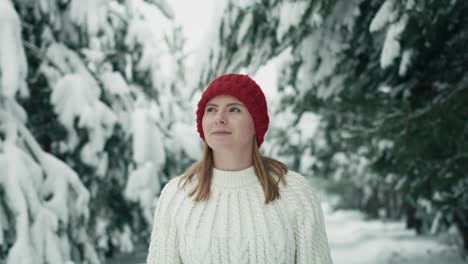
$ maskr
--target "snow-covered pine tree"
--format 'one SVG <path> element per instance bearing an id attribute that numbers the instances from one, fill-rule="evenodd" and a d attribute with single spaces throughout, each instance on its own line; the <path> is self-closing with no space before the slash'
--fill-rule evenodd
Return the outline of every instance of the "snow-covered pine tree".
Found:
<path id="1" fill-rule="evenodd" d="M 465 105 L 467 84 L 466 73 L 467 53 L 463 47 L 466 42 L 467 20 L 463 13 L 468 9 L 466 1 L 451 1 L 445 4 L 439 1 L 353 0 L 348 1 L 228 1 L 217 13 L 221 22 L 219 29 L 213 31 L 212 47 L 204 57 L 208 58 L 206 68 L 202 69 L 201 85 L 221 73 L 240 70 L 252 74 L 264 63 L 291 46 L 292 56 L 282 69 L 279 91 L 283 103 L 277 108 L 275 116 L 282 115 L 287 125 L 282 125 L 270 132 L 275 134 L 273 145 L 281 147 L 272 151 L 275 155 L 292 156 L 290 162 L 296 166 L 314 168 L 316 173 L 330 177 L 345 186 L 353 186 L 348 192 L 357 200 L 364 200 L 354 205 L 371 212 L 376 216 L 397 217 L 404 213 L 413 219 L 416 211 L 425 218 L 417 220 L 420 231 L 435 232 L 454 223 L 461 231 L 468 250 L 468 212 L 465 207 L 468 197 L 462 190 L 466 188 L 466 124 L 465 120 L 467 109 Z M 296 139 L 300 131 L 289 131 L 311 112 L 317 114 L 321 121 L 316 135 L 301 142 Z M 304 154 L 316 160 L 305 159 L 309 166 L 300 166 Z M 293 143 L 285 144 L 293 134 Z M 280 129 L 287 126 L 288 134 Z"/>
<path id="2" fill-rule="evenodd" d="M 199 154 L 199 146 L 189 141 L 192 132 L 187 124 L 191 119 L 183 114 L 188 104 L 183 65 L 183 40 L 172 20 L 173 13 L 169 5 L 163 1 L 153 3 L 140 0 L 112 1 L 0 0 L 0 112 L 1 222 L 0 243 L 6 263 L 61 263 L 74 262 L 101 263 L 104 253 L 111 254 L 115 251 L 131 251 L 135 240 L 148 238 L 155 198 L 164 182 L 177 173 Z M 174 128 L 178 128 L 177 133 L 167 133 Z M 178 142 L 189 142 L 185 146 Z"/>
<path id="3" fill-rule="evenodd" d="M 200 87 L 204 86 L 210 80 L 219 75 L 227 72 L 242 71 L 253 74 L 272 57 L 276 56 L 289 47 L 293 46 L 317 24 L 321 22 L 321 13 L 328 8 L 327 1 L 260 1 L 250 0 L 246 1 L 228 0 L 222 4 L 218 3 L 213 25 L 220 26 L 213 29 L 205 41 L 210 48 L 205 50 L 207 52 L 199 54 L 202 65 L 200 69 Z"/>
<path id="4" fill-rule="evenodd" d="M 298 93 L 284 99 L 285 106 L 294 103 L 296 113 L 312 111 L 322 117 L 320 137 L 314 142 L 316 154 L 323 165 L 321 172 L 326 175 L 335 174 L 336 179 L 347 181 L 347 186 L 354 186 L 354 193 L 369 202 L 358 206 L 388 217 L 398 217 L 404 212 L 410 221 L 419 231 L 434 232 L 455 224 L 465 239 L 465 250 L 468 249 L 467 217 L 468 211 L 464 209 L 468 196 L 459 191 L 467 186 L 464 174 L 467 158 L 462 146 L 466 145 L 466 124 L 463 120 L 468 110 L 464 103 L 467 86 L 466 65 L 467 53 L 463 47 L 467 38 L 468 22 L 464 14 L 468 7 L 465 1 L 453 1 L 446 5 L 436 1 L 384 1 L 361 0 L 357 1 L 337 1 L 324 20 L 323 26 L 302 41 L 286 69 L 299 67 L 298 71 L 291 71 L 287 78 Z M 361 159 L 366 162 L 365 176 L 355 173 Z M 346 166 L 341 165 L 337 156 L 346 158 Z M 417 213 L 420 219 L 414 219 Z"/>

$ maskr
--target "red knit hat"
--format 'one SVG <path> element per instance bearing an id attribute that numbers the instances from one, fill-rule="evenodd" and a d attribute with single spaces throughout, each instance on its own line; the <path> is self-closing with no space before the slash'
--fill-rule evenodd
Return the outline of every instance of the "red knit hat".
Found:
<path id="1" fill-rule="evenodd" d="M 243 103 L 247 108 L 253 119 L 256 133 L 257 146 L 260 147 L 262 143 L 269 124 L 269 119 L 266 100 L 264 94 L 258 84 L 247 75 L 235 74 L 224 74 L 215 79 L 210 83 L 200 99 L 196 113 L 197 119 L 197 129 L 201 137 L 205 142 L 205 139 L 202 127 L 202 120 L 205 110 L 206 104 L 213 98 L 219 95 L 227 95 L 235 97 Z"/>

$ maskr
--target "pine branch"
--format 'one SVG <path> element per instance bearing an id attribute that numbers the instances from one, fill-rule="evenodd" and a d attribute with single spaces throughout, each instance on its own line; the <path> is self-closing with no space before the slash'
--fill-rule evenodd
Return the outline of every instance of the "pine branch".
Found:
<path id="1" fill-rule="evenodd" d="M 48 59 L 47 55 L 43 52 L 37 47 L 31 43 L 26 41 L 23 41 L 25 47 L 27 48 L 38 58 L 46 61 L 60 72 L 60 74 L 64 75 L 65 73 L 58 65 L 49 58 Z M 34 78 L 36 78 L 35 76 Z"/>
<path id="2" fill-rule="evenodd" d="M 43 158 L 44 152 L 35 139 L 23 123 L 25 122 L 24 117 L 20 109 L 16 109 L 16 103 L 13 98 L 6 97 L 4 96 L 0 96 L 0 105 L 5 111 L 7 116 L 6 117 L 9 122 L 13 122 L 16 126 L 20 134 L 24 140 L 26 146 L 30 152 L 34 160 L 38 162 L 39 164 L 43 164 Z"/>
<path id="3" fill-rule="evenodd" d="M 452 101 L 453 100 L 457 98 L 466 90 L 468 90 L 468 75 L 465 75 L 463 79 L 459 82 L 459 85 L 450 91 L 447 95 L 443 94 L 441 94 L 434 99 L 432 103 L 424 108 L 418 110 L 408 117 L 409 121 L 414 120 L 421 118 L 425 116 L 437 108 L 449 105 Z"/>
<path id="4" fill-rule="evenodd" d="M 457 86 L 453 89 L 450 92 L 438 95 L 432 102 L 426 106 L 422 108 L 418 109 L 412 113 L 408 114 L 401 112 L 395 112 L 386 116 L 383 120 L 377 120 L 377 121 L 372 128 L 360 126 L 361 127 L 351 127 L 343 126 L 354 133 L 363 133 L 367 136 L 372 135 L 379 134 L 385 131 L 388 131 L 392 129 L 396 129 L 399 127 L 405 128 L 404 130 L 408 131 L 409 124 L 427 116 L 436 110 L 450 105 L 455 100 L 461 97 L 463 93 L 468 91 L 468 75 L 465 75 L 463 79 L 459 82 Z"/>
<path id="5" fill-rule="evenodd" d="M 128 27 L 128 21 L 118 13 L 113 10 L 108 11 L 111 13 L 109 14 L 116 15 L 114 16 L 118 18 L 126 25 L 124 26 Z"/>

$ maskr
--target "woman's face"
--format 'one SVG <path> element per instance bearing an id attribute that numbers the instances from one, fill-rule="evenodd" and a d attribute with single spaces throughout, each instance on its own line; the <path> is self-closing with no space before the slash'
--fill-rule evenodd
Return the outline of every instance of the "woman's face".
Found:
<path id="1" fill-rule="evenodd" d="M 235 97 L 225 95 L 221 95 L 213 98 L 207 103 L 202 120 L 202 127 L 206 142 L 214 151 L 230 150 L 251 151 L 253 146 L 255 133 L 254 122 L 248 110 L 244 104 Z"/>

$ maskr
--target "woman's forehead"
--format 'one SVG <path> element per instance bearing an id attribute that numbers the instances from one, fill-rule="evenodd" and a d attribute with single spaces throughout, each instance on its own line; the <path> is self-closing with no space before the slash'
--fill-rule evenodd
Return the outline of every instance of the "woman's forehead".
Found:
<path id="1" fill-rule="evenodd" d="M 224 105 L 236 103 L 241 105 L 245 105 L 242 102 L 235 97 L 227 95 L 221 95 L 214 97 L 207 102 L 207 104 L 213 104 L 217 105 L 221 104 Z"/>

